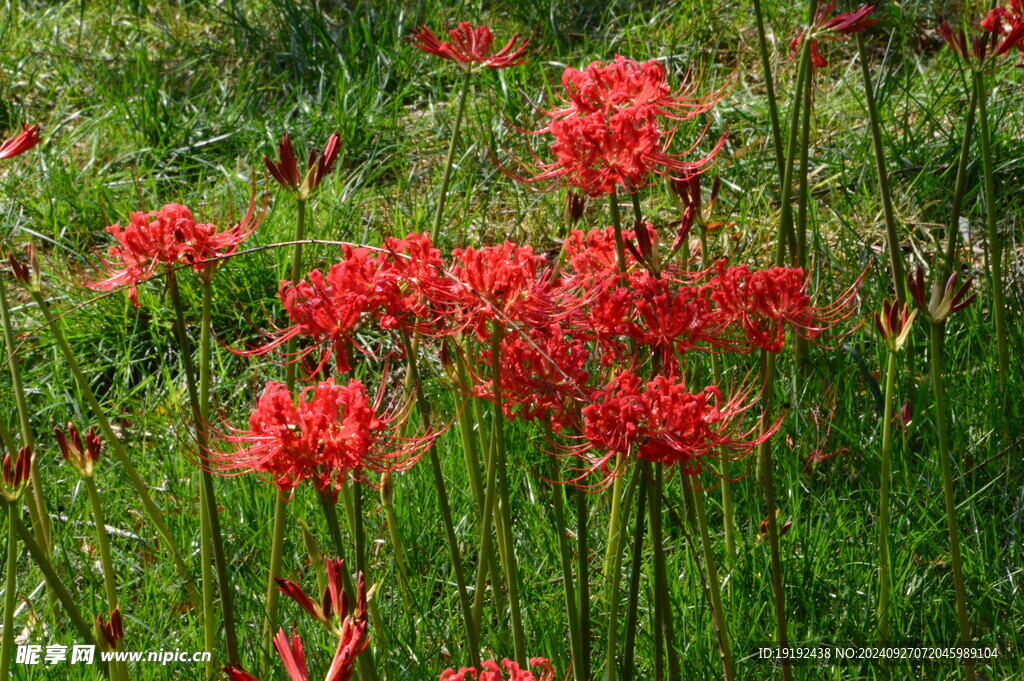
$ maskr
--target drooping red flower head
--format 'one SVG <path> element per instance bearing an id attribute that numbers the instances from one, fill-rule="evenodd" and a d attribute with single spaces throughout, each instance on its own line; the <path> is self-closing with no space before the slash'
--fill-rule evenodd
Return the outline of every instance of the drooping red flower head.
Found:
<path id="1" fill-rule="evenodd" d="M 132 213 L 130 224 L 126 228 L 118 224 L 108 226 L 107 230 L 119 244 L 109 248 L 110 259 L 101 258 L 104 266 L 103 279 L 84 282 L 88 288 L 99 291 L 107 291 L 128 285 L 132 305 L 138 306 L 137 285 L 157 274 L 158 269 L 190 264 L 202 277 L 210 277 L 217 263 L 209 260 L 233 254 L 242 242 L 250 236 L 261 220 L 255 215 L 255 196 L 241 222 L 221 232 L 215 225 L 197 223 L 187 207 L 177 204 L 168 204 L 159 210 L 147 213 L 139 212 Z"/>
<path id="2" fill-rule="evenodd" d="M 663 125 L 662 120 L 685 121 L 709 110 L 724 96 L 720 91 L 704 96 L 695 95 L 697 84 L 688 80 L 680 90 L 673 92 L 667 84 L 665 70 L 661 63 L 654 60 L 641 64 L 618 55 L 612 63 L 594 62 L 583 70 L 567 68 L 563 74 L 564 107 L 545 114 L 551 118 L 549 126 L 537 132 L 549 133 L 555 138 L 550 148 L 557 160 L 540 166 L 541 172 L 530 181 L 577 187 L 589 197 L 612 193 L 620 184 L 630 194 L 649 183 L 651 174 L 677 175 L 705 166 L 724 145 L 724 136 L 705 157 L 690 161 L 683 160 L 695 150 L 701 140 L 684 154 L 672 154 L 667 151 L 675 130 Z"/>
<path id="3" fill-rule="evenodd" d="M 332 378 L 301 390 L 297 400 L 283 384 L 271 381 L 263 391 L 249 420 L 249 430 L 233 432 L 222 439 L 243 446 L 236 451 L 222 454 L 210 453 L 209 458 L 216 472 L 222 473 L 255 471 L 276 484 L 282 492 L 290 492 L 304 480 L 311 479 L 319 490 L 336 492 L 347 478 L 362 480 L 366 472 L 395 472 L 411 467 L 437 434 L 431 434 L 418 438 L 405 438 L 395 434 L 405 414 L 395 411 L 381 412 L 372 404 L 361 381 L 352 380 L 346 385 L 336 385 Z"/>
<path id="4" fill-rule="evenodd" d="M 536 657 L 529 660 L 529 665 L 539 670 L 538 676 L 531 671 L 522 669 L 516 662 L 506 658 L 502 662 L 500 667 L 494 659 L 483 662 L 480 670 L 470 667 L 462 668 L 457 671 L 449 668 L 440 674 L 440 681 L 464 681 L 468 678 L 478 681 L 554 681 L 555 676 L 552 663 L 548 659 Z M 503 673 L 502 668 L 507 672 L 507 676 Z"/>
<path id="5" fill-rule="evenodd" d="M 411 34 L 408 39 L 413 46 L 432 55 L 457 62 L 462 69 L 468 72 L 478 71 L 484 68 L 501 69 L 525 64 L 529 39 L 519 43 L 520 35 L 515 33 L 499 51 L 493 51 L 494 34 L 488 26 L 474 26 L 468 22 L 460 22 L 456 28 L 448 31 L 450 42 L 440 40 L 428 27 L 423 26 Z"/>
<path id="6" fill-rule="evenodd" d="M 294 600 L 309 614 L 328 629 L 339 636 L 344 633 L 346 622 L 351 618 L 358 620 L 364 619 L 366 612 L 366 588 L 363 574 L 359 573 L 357 580 L 356 602 L 351 604 L 349 595 L 345 590 L 343 584 L 344 561 L 340 559 L 324 559 L 327 578 L 320 603 L 315 602 L 293 581 L 281 578 L 275 578 L 279 590 Z"/>
<path id="7" fill-rule="evenodd" d="M 688 474 L 699 474 L 704 457 L 737 459 L 749 452 L 769 435 L 764 432 L 752 438 L 756 425 L 746 432 L 740 429 L 740 418 L 755 402 L 745 402 L 742 393 L 726 400 L 717 386 L 709 386 L 697 393 L 690 393 L 682 380 L 659 375 L 646 382 L 631 372 L 623 370 L 602 390 L 595 393 L 592 402 L 583 409 L 583 434 L 586 444 L 574 453 L 584 459 L 584 473 L 599 472 L 604 476 L 604 484 L 620 472 L 611 466 L 618 454 L 670 465 L 678 465 Z"/>
<path id="8" fill-rule="evenodd" d="M 877 23 L 879 19 L 870 17 L 877 7 L 866 4 L 853 11 L 842 13 L 830 18 L 835 8 L 834 0 L 818 7 L 813 24 L 796 35 L 790 43 L 791 59 L 798 54 L 806 37 L 810 42 L 811 63 L 816 68 L 824 68 L 828 66 L 828 61 L 820 52 L 819 41 L 838 39 L 838 35 L 848 35 L 861 32 Z"/>
<path id="9" fill-rule="evenodd" d="M 0 143 L 0 160 L 14 157 L 22 154 L 35 146 L 39 143 L 38 125 L 29 126 L 22 123 L 22 129 L 20 133 Z"/>
<path id="10" fill-rule="evenodd" d="M 727 266 L 724 259 L 715 264 L 717 273 L 706 286 L 712 300 L 718 307 L 725 321 L 739 324 L 750 345 L 772 352 L 781 352 L 785 343 L 785 332 L 788 327 L 802 337 L 811 340 L 852 314 L 860 279 L 830 306 L 816 307 L 806 291 L 808 282 L 802 268 L 777 267 L 766 270 L 751 270 L 747 265 Z"/>

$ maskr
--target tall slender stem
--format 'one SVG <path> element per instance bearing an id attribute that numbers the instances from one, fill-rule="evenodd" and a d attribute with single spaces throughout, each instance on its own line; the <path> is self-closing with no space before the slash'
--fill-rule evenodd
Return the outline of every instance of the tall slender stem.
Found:
<path id="1" fill-rule="evenodd" d="M 4 600 L 2 640 L 0 640 L 0 678 L 10 679 L 10 669 L 14 644 L 14 614 L 17 602 L 17 578 L 18 540 L 15 517 L 15 513 L 20 513 L 20 501 L 6 503 L 8 514 L 8 531 L 6 557 L 5 595 Z"/>
<path id="2" fill-rule="evenodd" d="M 394 484 L 390 474 L 386 474 L 381 482 L 380 495 L 381 505 L 385 514 L 386 522 L 395 557 L 395 565 L 399 586 L 405 605 L 409 612 L 415 612 L 414 600 L 409 583 L 409 571 L 406 558 L 404 545 L 399 528 L 397 515 L 394 503 Z"/>
<path id="3" fill-rule="evenodd" d="M 931 378 L 935 400 L 936 420 L 945 505 L 955 592 L 957 617 L 960 636 L 960 646 L 967 647 L 971 642 L 970 623 L 967 607 L 966 589 L 964 580 L 952 472 L 951 453 L 948 434 L 949 428 L 944 379 L 944 324 L 931 324 L 930 336 L 931 346 Z M 975 674 L 974 665 L 965 664 L 965 674 L 968 681 L 973 681 Z M 983 108 L 980 115 L 984 117 Z"/>
<path id="4" fill-rule="evenodd" d="M 471 664 L 476 667 L 479 663 L 479 631 L 469 599 L 463 565 L 452 518 L 448 494 L 439 457 L 435 443 L 431 443 L 428 453 L 432 475 L 440 506 L 449 556 L 456 582 L 460 606 L 467 638 Z M 431 414 L 418 369 L 418 361 L 413 344 L 408 338 L 404 338 L 410 380 L 414 391 L 421 420 L 425 428 L 429 431 L 431 427 Z"/>
<path id="5" fill-rule="evenodd" d="M 648 498 L 649 521 L 654 563 L 654 581 L 656 618 L 661 621 L 659 625 L 664 634 L 665 648 L 669 681 L 678 681 L 682 678 L 676 645 L 676 639 L 671 601 L 668 585 L 663 534 L 663 465 L 658 463 L 652 467 L 648 465 L 644 467 L 643 473 L 652 473 L 653 479 L 648 488 Z"/>
<path id="6" fill-rule="evenodd" d="M 879 188 L 886 228 L 891 273 L 894 280 L 897 300 L 901 305 L 906 303 L 906 277 L 897 224 L 888 179 L 888 171 L 880 123 L 877 110 L 872 79 L 868 64 L 863 33 L 857 32 L 856 37 L 859 59 L 864 86 L 866 106 L 868 112 Z"/>
<path id="7" fill-rule="evenodd" d="M 495 443 L 497 458 L 497 471 L 500 499 L 501 522 L 499 526 L 502 561 L 507 584 L 514 646 L 516 660 L 522 667 L 527 664 L 526 640 L 523 624 L 519 594 L 518 573 L 513 534 L 507 460 L 504 439 L 504 417 L 502 409 L 501 374 L 501 343 L 504 331 L 495 321 L 491 336 L 491 376 L 494 400 L 493 411 L 493 428 L 492 437 Z"/>
<path id="8" fill-rule="evenodd" d="M 622 557 L 626 534 L 623 530 L 628 522 L 628 511 L 622 512 L 630 506 L 638 483 L 636 469 L 632 474 L 623 499 L 623 477 L 624 455 L 620 453 L 616 456 L 615 477 L 612 487 L 612 503 L 603 575 L 605 586 L 605 593 L 608 609 L 605 681 L 615 681 L 617 674 L 616 654 L 617 650 L 619 597 Z"/>
<path id="9" fill-rule="evenodd" d="M 777 646 L 781 648 L 788 647 L 788 639 L 783 582 L 776 513 L 777 509 L 770 438 L 766 438 L 758 447 L 758 478 L 764 494 L 767 513 L 768 531 L 771 559 Z M 771 413 L 774 393 L 775 355 L 763 349 L 761 355 L 762 379 L 762 390 L 760 400 L 763 411 L 761 425 L 762 434 L 772 427 L 773 421 Z M 782 662 L 783 680 L 788 681 L 792 680 L 792 670 L 789 660 L 784 658 Z"/>
<path id="10" fill-rule="evenodd" d="M 780 217 L 776 258 L 777 264 L 784 262 L 787 244 L 791 258 L 796 258 L 798 248 L 794 225 L 791 198 L 800 116 L 805 89 L 810 78 L 810 60 L 809 43 L 805 41 L 800 56 L 797 81 L 791 104 L 788 134 L 780 200 Z"/>
<path id="11" fill-rule="evenodd" d="M 15 350 L 16 346 L 4 281 L 0 276 L 0 319 L 2 323 L 7 362 L 12 381 L 11 385 L 16 405 L 23 445 L 31 449 L 35 445 L 31 425 L 30 413 L 22 379 L 19 362 Z M 31 488 L 26 499 L 32 526 L 40 538 L 43 549 L 49 553 L 52 546 L 51 530 L 41 479 L 37 465 L 33 465 L 31 472 Z"/>
<path id="12" fill-rule="evenodd" d="M 563 485 L 552 483 L 553 513 L 558 544 L 562 571 L 563 588 L 573 661 L 574 678 L 578 681 L 590 681 L 583 675 L 583 666 L 581 662 L 583 656 L 576 600 L 576 596 L 572 570 L 572 557 L 567 535 L 564 507 L 564 492 Z M 550 475 L 553 480 L 557 474 L 553 457 L 548 457 Z M 551 424 L 546 424 L 549 430 Z"/>
<path id="13" fill-rule="evenodd" d="M 266 617 L 264 624 L 262 646 L 268 660 L 273 658 L 273 638 L 277 631 L 277 625 L 280 593 L 275 580 L 280 577 L 283 559 L 283 546 L 286 530 L 288 503 L 275 488 L 275 503 L 266 599 Z M 302 241 L 305 237 L 306 201 L 297 197 L 296 202 L 296 219 L 290 276 L 291 284 L 296 285 L 302 275 Z M 293 337 L 286 342 L 285 357 L 285 379 L 288 390 L 294 394 L 296 382 L 295 369 L 290 359 L 294 356 L 297 345 L 297 339 Z"/>
<path id="14" fill-rule="evenodd" d="M 215 645 L 217 622 L 213 615 L 214 566 L 220 599 L 220 610 L 225 632 L 225 645 L 229 660 L 235 664 L 239 663 L 234 617 L 232 592 L 227 569 L 212 473 L 202 462 L 207 452 L 209 441 L 207 430 L 209 423 L 211 378 L 211 334 L 212 282 L 208 280 L 212 273 L 203 273 L 201 313 L 202 317 L 200 334 L 198 388 L 184 317 L 184 309 L 175 273 L 170 272 L 167 279 L 168 288 L 174 309 L 179 348 L 181 353 L 188 395 L 192 406 L 196 437 L 199 454 L 201 513 L 201 552 L 204 607 L 204 626 L 211 651 Z"/>
<path id="15" fill-rule="evenodd" d="M 582 668 L 582 678 L 590 679 L 590 598 L 589 575 L 589 544 L 587 495 L 582 489 L 575 489 L 576 507 L 576 531 L 578 564 L 577 573 L 577 590 L 579 614 L 579 626 L 582 643 L 582 658 L 577 662 Z"/>
<path id="16" fill-rule="evenodd" d="M 762 76 L 765 83 L 776 163 L 777 170 L 780 180 L 784 180 L 785 170 L 785 160 L 779 115 L 771 64 L 768 48 L 764 23 L 763 11 L 760 0 L 753 0 L 758 37 L 758 42 L 762 68 Z"/>
<path id="17" fill-rule="evenodd" d="M 701 540 L 703 560 L 707 576 L 707 586 L 721 659 L 725 681 L 733 681 L 735 675 L 730 646 L 723 602 L 721 596 L 720 584 L 716 562 L 714 557 L 708 525 L 704 500 L 705 492 L 700 486 L 698 476 L 681 476 L 684 485 L 693 483 L 692 495 L 698 532 Z"/>
<path id="18" fill-rule="evenodd" d="M 627 268 L 624 243 L 622 233 L 622 225 L 620 211 L 617 198 L 617 193 L 614 189 L 609 195 L 609 210 L 614 232 L 614 240 L 620 274 L 625 275 Z"/>
<path id="19" fill-rule="evenodd" d="M 344 561 L 346 552 L 337 514 L 337 499 L 329 492 L 321 491 L 318 495 L 337 558 Z M 368 647 L 356 658 L 361 681 L 377 681 L 378 676 L 373 659 L 372 649 Z M 342 572 L 343 587 L 347 593 L 354 597 L 356 593 L 355 584 L 351 574 L 351 567 L 346 560 L 346 564 Z"/>
<path id="20" fill-rule="evenodd" d="M 978 96 L 977 88 L 972 81 L 971 97 L 965 121 L 964 132 L 957 167 L 957 172 L 952 200 L 950 219 L 947 230 L 947 242 L 944 258 L 939 259 L 938 268 L 940 273 L 938 281 L 946 281 L 953 270 L 960 227 L 960 220 L 962 213 L 962 203 L 966 189 L 967 171 L 970 153 L 970 146 L 976 115 Z"/>
<path id="21" fill-rule="evenodd" d="M 1005 395 L 1007 378 L 1009 370 L 1009 350 L 1007 338 L 1005 300 L 1002 266 L 1002 243 L 998 232 L 994 175 L 991 145 L 991 135 L 987 104 L 988 94 L 984 74 L 975 71 L 974 76 L 978 102 L 982 150 L 985 197 L 985 208 L 988 231 L 990 275 L 993 292 L 993 308 L 997 339 L 999 383 L 1000 393 Z"/>
<path id="22" fill-rule="evenodd" d="M 798 182 L 798 207 L 796 231 L 797 239 L 796 265 L 803 270 L 806 276 L 810 276 L 808 253 L 808 223 L 811 200 L 809 186 L 809 160 L 812 96 L 814 82 L 812 66 L 807 71 L 802 95 L 803 103 L 801 114 L 800 171 Z M 802 372 L 808 368 L 810 349 L 808 341 L 802 336 L 798 335 L 795 344 L 797 361 Z M 816 0 L 811 0 L 809 13 L 813 16 Z M 805 41 L 805 49 L 809 48 L 809 41 Z"/>
<path id="23" fill-rule="evenodd" d="M 430 233 L 431 242 L 436 242 L 443 219 L 448 190 L 452 172 L 457 143 L 464 114 L 469 90 L 470 90 L 472 73 L 467 70 L 464 76 L 457 110 L 445 164 L 435 218 Z"/>
<path id="24" fill-rule="evenodd" d="M 633 681 L 635 668 L 634 662 L 636 637 L 639 623 L 639 590 L 643 565 L 643 547 L 644 543 L 648 481 L 646 476 L 642 476 L 639 483 L 640 487 L 637 500 L 627 601 L 626 621 L 621 672 L 622 681 Z"/>
<path id="25" fill-rule="evenodd" d="M 4 502 L 10 520 L 13 524 L 19 537 L 32 559 L 40 570 L 66 613 L 86 644 L 95 644 L 92 626 L 84 620 L 78 608 L 77 601 L 70 593 L 56 572 L 48 556 L 36 541 L 31 532 L 24 525 L 18 516 L 17 512 L 12 512 L 11 507 L 16 505 Z"/>
<path id="26" fill-rule="evenodd" d="M 96 531 L 97 543 L 100 553 L 108 611 L 111 612 L 118 607 L 118 600 L 116 586 L 116 574 L 114 570 L 101 500 L 93 477 L 87 475 L 84 480 L 88 495 Z"/>
<path id="27" fill-rule="evenodd" d="M 121 441 L 113 429 L 104 411 L 82 371 L 63 333 L 61 323 L 52 313 L 47 302 L 39 292 L 32 292 L 32 296 L 43 314 L 47 324 L 78 384 L 80 389 L 100 428 L 109 447 L 114 453 L 140 498 L 147 514 L 163 541 L 193 606 L 197 611 L 201 606 L 201 600 L 175 541 L 163 519 L 162 512 L 152 499 L 147 486 L 132 463 Z"/>
<path id="28" fill-rule="evenodd" d="M 896 350 L 890 350 L 887 364 L 884 401 L 880 485 L 879 518 L 879 559 L 878 635 L 881 643 L 887 641 L 889 617 L 888 607 L 890 594 L 889 553 L 889 523 L 890 519 L 889 498 L 891 467 L 892 428 L 896 369 Z"/>

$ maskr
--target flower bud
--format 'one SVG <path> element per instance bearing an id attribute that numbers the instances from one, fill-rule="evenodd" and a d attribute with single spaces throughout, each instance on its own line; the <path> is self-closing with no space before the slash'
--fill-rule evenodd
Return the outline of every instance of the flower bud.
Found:
<path id="1" fill-rule="evenodd" d="M 897 352 L 903 348 L 909 335 L 912 324 L 917 313 L 916 309 L 908 313 L 908 308 L 906 304 L 900 306 L 895 301 L 891 303 L 887 300 L 883 300 L 881 313 L 876 312 L 874 316 L 876 327 L 892 352 Z"/>
<path id="2" fill-rule="evenodd" d="M 8 502 L 14 502 L 20 497 L 30 478 L 34 454 L 33 450 L 29 447 L 22 447 L 17 453 L 17 457 L 12 459 L 10 453 L 5 454 L 2 464 L 3 479 L 0 491 Z"/>
<path id="3" fill-rule="evenodd" d="M 586 196 L 580 192 L 570 188 L 566 195 L 565 216 L 565 221 L 568 225 L 572 226 L 576 224 L 583 218 L 586 206 Z"/>
<path id="4" fill-rule="evenodd" d="M 13 272 L 15 279 L 25 287 L 29 292 L 39 292 L 41 289 L 41 269 L 34 245 L 30 243 L 26 247 L 26 255 L 28 259 L 27 263 L 18 260 L 14 253 L 8 254 L 8 260 Z"/>
<path id="5" fill-rule="evenodd" d="M 85 437 L 84 447 L 80 433 L 73 423 L 69 422 L 67 426 L 67 435 L 57 428 L 53 430 L 63 456 L 84 477 L 93 477 L 96 463 L 99 459 L 102 445 L 102 440 L 94 428 L 90 428 Z"/>
<path id="6" fill-rule="evenodd" d="M 101 648 L 110 651 L 117 650 L 121 641 L 124 637 L 122 617 L 119 608 L 115 608 L 111 614 L 109 621 L 105 621 L 101 615 L 97 615 L 95 628 L 96 630 L 96 639 Z"/>

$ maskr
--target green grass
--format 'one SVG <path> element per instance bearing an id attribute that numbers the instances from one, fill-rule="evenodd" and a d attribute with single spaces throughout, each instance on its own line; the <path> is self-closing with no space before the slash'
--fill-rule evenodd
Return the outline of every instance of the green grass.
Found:
<path id="1" fill-rule="evenodd" d="M 159 283 L 143 285 L 138 310 L 121 293 L 98 300 L 73 284 L 109 242 L 104 226 L 168 202 L 183 202 L 204 218 L 224 222 L 244 211 L 253 185 L 271 191 L 260 161 L 288 131 L 298 148 L 323 144 L 334 130 L 345 140 L 338 165 L 316 200 L 308 233 L 317 238 L 378 244 L 383 236 L 430 228 L 460 80 L 456 70 L 408 46 L 403 36 L 422 23 L 438 29 L 464 19 L 533 35 L 531 65 L 475 77 L 441 240 L 445 247 L 517 239 L 548 249 L 562 225 L 562 193 L 538 194 L 500 174 L 489 158 L 493 153 L 516 174 L 546 148 L 514 128 L 536 129 L 559 88 L 561 69 L 622 54 L 639 60 L 665 56 L 674 83 L 691 67 L 711 89 L 727 83 L 731 93 L 716 110 L 711 132 L 731 135 L 717 167 L 724 181 L 719 210 L 733 224 L 711 242 L 714 251 L 757 266 L 769 266 L 779 195 L 751 12 L 747 3 L 562 2 L 535 0 L 507 3 L 249 1 L 149 3 L 140 0 L 114 8 L 97 3 L 21 3 L 0 16 L 0 131 L 40 120 L 46 143 L 0 170 L 0 241 L 5 251 L 34 240 L 47 258 L 47 295 L 65 317 L 68 335 L 139 468 L 198 574 L 198 471 L 189 459 L 188 409 L 166 296 Z M 781 541 L 792 640 L 871 643 L 875 626 L 876 514 L 881 407 L 870 390 L 886 358 L 869 317 L 892 292 L 861 84 L 852 43 L 827 43 L 831 68 L 818 73 L 812 136 L 812 253 L 820 268 L 812 287 L 827 301 L 867 268 L 858 329 L 835 350 L 814 350 L 812 374 L 800 378 L 787 353 L 780 363 L 781 398 L 791 411 L 775 443 L 781 519 L 794 525 Z M 981 254 L 962 263 L 983 288 L 978 301 L 948 324 L 948 373 L 960 517 L 970 609 L 976 642 L 1000 646 L 1003 657 L 984 668 L 988 679 L 1013 679 L 1021 670 L 1024 474 L 1020 462 L 1024 421 L 1019 403 L 999 415 L 993 335 Z M 888 5 L 868 41 L 906 259 L 915 265 L 942 241 L 967 101 L 965 79 L 935 33 L 931 3 Z M 919 322 L 910 354 L 901 359 L 899 403 L 914 403 L 913 424 L 897 436 L 893 459 L 891 637 L 951 646 L 957 634 L 931 394 L 927 385 L 926 328 Z M 409 613 L 398 594 L 390 541 L 374 493 L 367 493 L 366 522 L 384 629 L 372 632 L 378 663 L 389 679 L 435 679 L 444 668 L 466 664 L 457 599 L 428 469 L 420 466 L 397 478 L 395 499 L 418 609 Z M 66 367 L 27 299 L 12 293 L 22 361 L 57 549 L 53 560 L 89 619 L 105 607 L 85 491 L 54 445 L 53 426 L 92 421 Z M 184 595 L 116 461 L 101 462 L 98 481 L 114 536 L 128 650 L 200 650 L 203 630 L 179 605 Z M 507 431 L 529 654 L 550 657 L 564 676 L 569 651 L 550 498 L 537 432 L 514 423 Z M 266 667 L 258 652 L 273 501 L 272 487 L 250 475 L 216 480 L 245 660 L 256 671 Z M 740 679 L 777 678 L 773 668 L 744 659 L 774 636 L 769 556 L 756 528 L 765 515 L 749 459 L 732 469 L 751 473 L 735 484 L 740 556 L 723 592 Z M 1012 396 L 1021 391 L 1021 220 L 1024 216 L 1023 72 L 1006 67 L 992 101 L 998 193 L 1008 254 Z M 711 619 L 684 531 L 679 480 L 667 481 L 666 547 L 671 594 L 685 679 L 721 678 Z M 286 276 L 290 252 L 271 248 L 231 260 L 217 274 L 213 321 L 219 341 L 241 347 L 281 314 L 275 287 Z M 281 367 L 214 348 L 215 409 L 225 424 L 242 425 L 265 381 L 282 377 Z M 25 555 L 19 567 L 19 595 L 27 599 L 15 622 L 30 643 L 71 645 L 78 640 L 66 617 L 53 615 L 37 586 L 42 576 Z M 475 555 L 475 509 L 454 428 L 440 442 L 463 555 Z M 783 117 L 797 72 L 787 50 L 804 12 L 790 3 L 768 3 Z M 327 637 L 291 601 L 284 601 L 281 623 L 299 622 L 314 678 L 322 678 L 333 650 Z M 250 244 L 287 241 L 295 217 L 290 201 L 277 198 Z M 653 582 L 642 576 L 637 678 L 649 678 Z M 965 205 L 974 247 L 984 247 L 980 161 L 973 160 Z M 284 575 L 309 587 L 314 581 L 297 526 L 291 525 L 285 549 Z M 486 609 L 483 646 L 498 658 L 513 654 L 505 614 Z M 884 679 L 874 663 L 831 668 L 797 668 L 797 678 Z M 301 488 L 288 509 L 308 522 L 324 548 L 329 537 L 311 489 Z M 608 517 L 606 496 L 592 496 L 592 578 L 597 581 Z M 93 679 L 99 667 L 15 667 L 15 679 Z M 136 679 L 200 679 L 201 665 L 149 665 L 133 668 Z M 643 198 L 658 225 L 677 219 L 659 184 Z M 807 472 L 801 457 L 818 447 L 845 452 Z M 594 598 L 595 666 L 603 648 L 604 605 Z M 338 252 L 323 246 L 307 250 L 306 266 L 330 266 Z M 921 667 L 920 679 L 961 678 L 954 666 Z M 430 396 L 450 418 L 450 395 L 432 378 Z M 593 203 L 583 225 L 605 224 L 605 207 Z M 718 494 L 710 494 L 711 527 L 722 531 Z M 183 293 L 197 311 L 199 287 L 187 276 Z M 3 404 L 14 405 L 6 368 L 0 381 Z M 729 370 L 739 380 L 753 367 L 742 357 Z M 896 667 L 891 678 L 918 678 L 910 667 Z M 815 427 L 812 408 L 832 427 Z M 12 405 L 1 415 L 17 427 Z"/>

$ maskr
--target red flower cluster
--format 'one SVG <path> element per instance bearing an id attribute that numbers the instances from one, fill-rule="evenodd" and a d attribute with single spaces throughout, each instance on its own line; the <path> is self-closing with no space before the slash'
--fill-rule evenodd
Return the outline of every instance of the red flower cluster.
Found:
<path id="1" fill-rule="evenodd" d="M 541 166 L 542 172 L 531 180 L 575 186 L 592 197 L 611 193 L 620 185 L 630 193 L 648 184 L 652 173 L 669 175 L 685 173 L 707 165 L 724 143 L 724 136 L 707 155 L 694 161 L 683 160 L 697 145 L 681 155 L 666 152 L 675 130 L 663 127 L 660 119 L 683 121 L 710 110 L 723 96 L 718 92 L 703 96 L 695 95 L 696 83 L 688 82 L 674 93 L 667 84 L 664 66 L 654 60 L 641 64 L 618 55 L 613 63 L 594 62 L 583 70 L 567 68 L 562 77 L 565 99 L 565 107 L 546 113 L 552 120 L 542 132 L 549 132 L 554 138 L 551 149 L 557 160 Z"/>
<path id="2" fill-rule="evenodd" d="M 718 387 L 708 386 L 698 393 L 690 393 L 683 382 L 660 375 L 646 383 L 632 372 L 622 371 L 604 389 L 595 393 L 592 403 L 583 408 L 583 433 L 586 443 L 576 452 L 588 463 L 584 475 L 596 471 L 604 472 L 607 480 L 617 474 L 609 465 L 620 454 L 670 465 L 678 464 L 689 475 L 701 471 L 701 460 L 704 456 L 739 458 L 770 435 L 771 431 L 749 440 L 753 430 L 741 432 L 739 420 L 754 403 L 744 403 L 740 395 L 725 401 Z"/>
<path id="3" fill-rule="evenodd" d="M 812 65 L 817 68 L 823 68 L 828 66 L 828 60 L 820 53 L 819 40 L 837 40 L 836 34 L 847 35 L 858 33 L 876 24 L 878 19 L 869 18 L 876 8 L 872 5 L 864 5 L 853 11 L 842 13 L 830 18 L 835 8 L 835 0 L 831 0 L 818 8 L 813 24 L 799 33 L 790 43 L 791 58 L 795 57 L 801 48 L 805 35 L 810 41 L 810 52 Z"/>
<path id="4" fill-rule="evenodd" d="M 441 673 L 439 681 L 466 681 L 467 677 L 479 681 L 554 681 L 554 671 L 551 662 L 547 659 L 538 657 L 529 659 L 529 665 L 540 670 L 539 676 L 528 670 L 521 669 L 518 663 L 506 658 L 502 662 L 500 667 L 495 660 L 488 660 L 482 663 L 482 669 L 470 668 L 462 668 L 457 671 L 449 669 Z M 502 671 L 502 667 L 507 673 L 507 677 Z"/>
<path id="5" fill-rule="evenodd" d="M 285 386 L 276 382 L 268 382 L 250 418 L 248 431 L 237 431 L 224 437 L 226 441 L 244 445 L 242 449 L 227 454 L 210 454 L 220 473 L 232 471 L 253 471 L 266 476 L 284 492 L 289 492 L 306 479 L 312 480 L 319 490 L 336 492 L 347 478 L 361 479 L 365 471 L 388 472 L 404 470 L 412 466 L 434 437 L 430 435 L 417 439 L 403 438 L 393 434 L 401 422 L 401 413 L 379 413 L 369 399 L 364 384 L 354 379 L 344 386 L 329 379 L 301 391 L 297 401 Z"/>
<path id="6" fill-rule="evenodd" d="M 494 34 L 488 26 L 475 27 L 468 22 L 460 22 L 457 28 L 448 31 L 451 42 L 441 41 L 426 25 L 411 34 L 409 40 L 414 47 L 438 57 L 455 61 L 468 73 L 484 68 L 499 69 L 525 64 L 529 39 L 517 45 L 520 37 L 517 33 L 497 52 L 493 51 Z"/>
<path id="7" fill-rule="evenodd" d="M 117 224 L 106 227 L 108 231 L 120 244 L 109 248 L 110 259 L 101 258 L 105 268 L 103 279 L 86 282 L 86 286 L 94 290 L 108 291 L 127 285 L 132 304 L 138 307 L 137 284 L 157 275 L 158 268 L 169 268 L 181 265 L 191 265 L 200 276 L 210 277 L 217 263 L 215 259 L 234 253 L 242 242 L 249 237 L 259 223 L 259 219 L 254 217 L 256 201 L 252 201 L 243 219 L 231 228 L 220 232 L 215 225 L 197 223 L 187 207 L 177 204 L 167 204 L 158 211 L 133 213 L 127 228 Z"/>
<path id="8" fill-rule="evenodd" d="M 29 126 L 22 124 L 22 131 L 18 134 L 0 143 L 0 160 L 14 157 L 22 154 L 35 146 L 39 143 L 38 125 Z"/>

